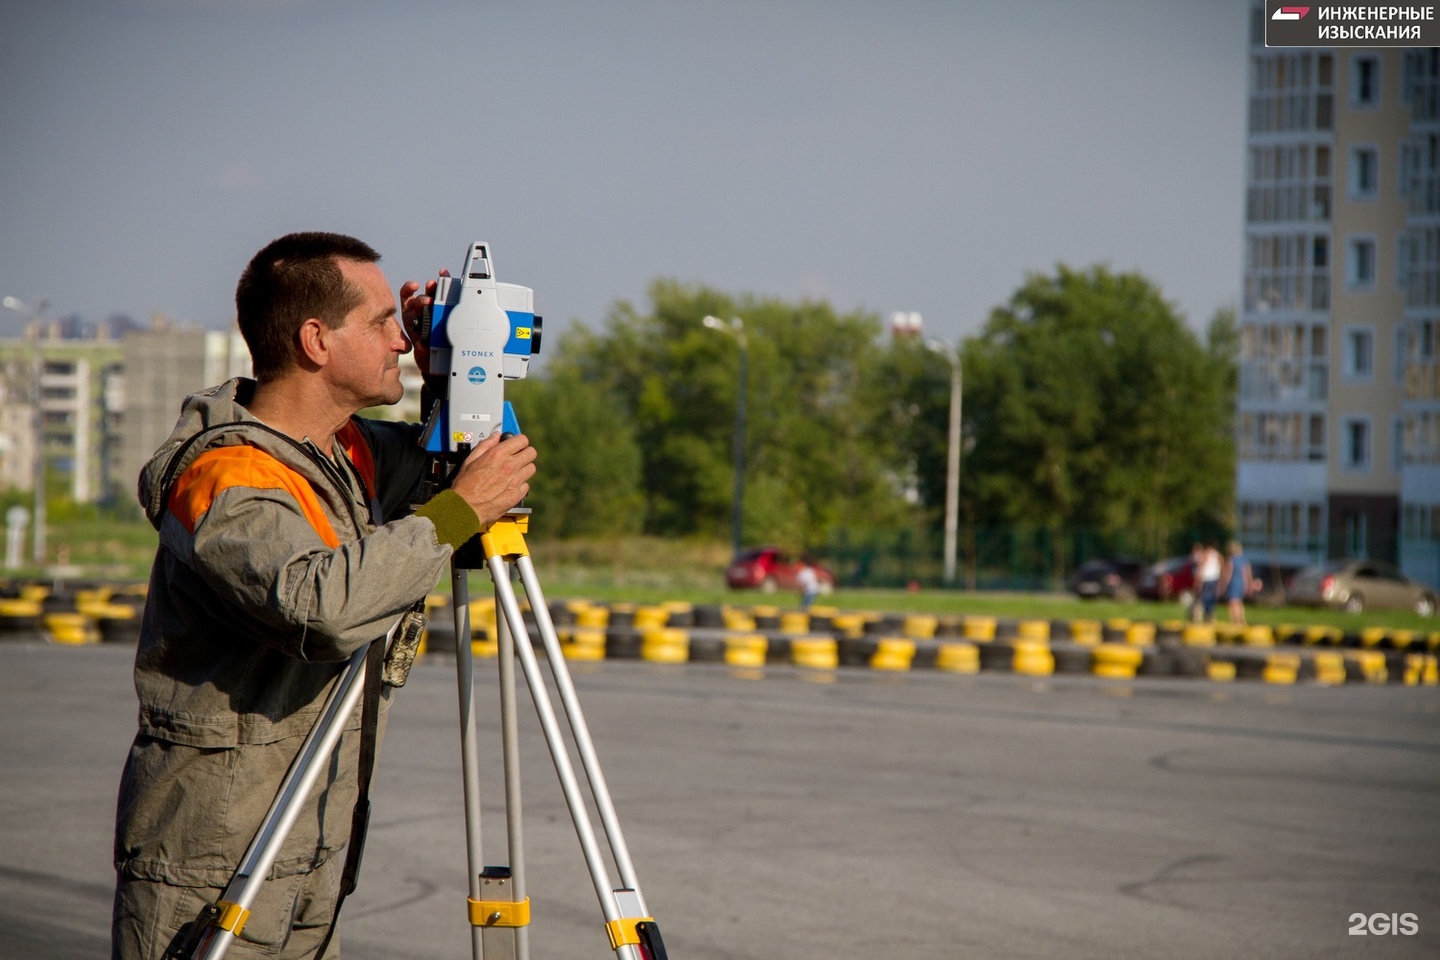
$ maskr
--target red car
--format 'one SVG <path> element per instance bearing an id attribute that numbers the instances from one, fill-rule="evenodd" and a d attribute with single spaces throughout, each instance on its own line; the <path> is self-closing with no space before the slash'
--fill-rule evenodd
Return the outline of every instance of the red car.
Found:
<path id="1" fill-rule="evenodd" d="M 1191 556 L 1185 555 L 1161 561 L 1148 568 L 1138 585 L 1138 595 L 1144 599 L 1164 602 L 1176 600 L 1187 609 L 1198 595 L 1194 577 L 1194 566 Z"/>
<path id="2" fill-rule="evenodd" d="M 792 591 L 799 590 L 795 580 L 802 563 L 791 559 L 776 547 L 763 547 L 745 550 L 735 557 L 726 571 L 726 580 L 729 587 L 735 589 L 759 589 L 768 593 L 780 590 Z M 829 593 L 834 589 L 835 578 L 831 571 L 818 563 L 814 565 L 821 593 Z"/>

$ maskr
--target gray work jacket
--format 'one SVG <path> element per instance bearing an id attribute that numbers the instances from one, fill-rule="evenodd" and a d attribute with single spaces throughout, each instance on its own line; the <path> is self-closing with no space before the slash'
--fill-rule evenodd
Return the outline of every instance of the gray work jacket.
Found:
<path id="1" fill-rule="evenodd" d="M 188 398 L 174 432 L 141 473 L 139 499 L 160 534 L 135 664 L 140 726 L 121 781 L 114 858 L 120 875 L 194 886 L 224 887 L 256 831 L 289 765 L 351 653 L 385 634 L 403 612 L 433 589 L 453 553 L 427 517 L 407 515 L 424 462 L 414 425 L 355 419 L 338 436 L 333 460 L 308 441 L 298 442 L 261 424 L 241 405 L 255 385 L 241 378 Z M 309 797 L 271 874 L 276 877 L 306 872 L 324 863 L 347 843 L 355 795 L 360 711 L 356 708 L 332 762 Z"/>

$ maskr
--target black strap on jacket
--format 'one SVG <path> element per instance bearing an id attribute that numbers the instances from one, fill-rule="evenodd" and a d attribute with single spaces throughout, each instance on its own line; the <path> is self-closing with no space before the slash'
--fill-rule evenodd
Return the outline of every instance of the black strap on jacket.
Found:
<path id="1" fill-rule="evenodd" d="M 381 638 L 372 642 L 367 652 L 365 664 L 360 750 L 358 765 L 358 787 L 344 867 L 330 928 L 315 957 L 323 957 L 335 932 L 341 907 L 345 899 L 356 888 L 370 817 L 369 789 L 375 761 L 378 735 L 379 704 L 387 639 Z"/>

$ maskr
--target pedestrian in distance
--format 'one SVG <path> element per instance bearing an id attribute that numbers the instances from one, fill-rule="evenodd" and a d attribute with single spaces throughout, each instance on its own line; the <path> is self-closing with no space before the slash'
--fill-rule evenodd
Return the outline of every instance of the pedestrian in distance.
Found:
<path id="1" fill-rule="evenodd" d="M 1242 545 L 1236 540 L 1232 540 L 1228 543 L 1226 556 L 1220 582 L 1220 592 L 1227 602 L 1229 622 L 1240 624 L 1246 623 L 1244 604 L 1245 598 L 1250 595 L 1254 582 L 1251 565 L 1248 559 L 1244 554 Z"/>
<path id="2" fill-rule="evenodd" d="M 820 584 L 814 561 L 808 554 L 802 557 L 800 567 L 796 576 L 796 583 L 801 595 L 801 605 L 803 610 L 809 611 L 813 604 L 820 590 Z"/>
<path id="3" fill-rule="evenodd" d="M 1199 595 L 1203 622 L 1211 622 L 1218 597 L 1220 580 L 1223 564 L 1221 556 L 1213 542 L 1207 542 L 1201 549 L 1196 570 L 1196 579 L 1200 585 Z"/>
<path id="4" fill-rule="evenodd" d="M 535 470 L 535 452 L 524 436 L 486 438 L 459 467 L 449 487 L 416 507 L 426 458 L 417 443 L 420 426 L 359 418 L 359 410 L 401 400 L 399 358 L 414 348 L 422 371 L 428 371 L 428 350 L 416 337 L 417 321 L 435 288 L 408 281 L 399 289 L 400 311 L 373 248 L 353 238 L 325 232 L 283 236 L 256 253 L 235 290 L 238 324 L 252 355 L 254 379 L 236 378 L 186 398 L 177 426 L 140 475 L 139 498 L 159 536 L 134 668 L 140 722 L 120 781 L 114 846 L 117 881 L 112 920 L 112 960 L 155 960 L 183 939 L 203 908 L 219 899 L 276 794 L 279 784 L 352 655 L 383 638 L 402 616 L 422 617 L 424 601 L 460 546 L 523 499 Z M 356 711 L 296 820 L 227 956 L 241 958 L 334 960 L 340 953 L 334 929 L 349 852 L 359 848 L 358 809 L 393 688 L 376 688 Z M 432 402 L 445 387 L 429 384 Z"/>
<path id="5" fill-rule="evenodd" d="M 1189 608 L 1187 614 L 1190 621 L 1198 623 L 1204 620 L 1204 609 L 1202 599 L 1200 572 L 1205 556 L 1205 548 L 1203 544 L 1197 541 L 1192 546 L 1190 554 L 1190 567 L 1192 588 L 1190 592 Z"/>

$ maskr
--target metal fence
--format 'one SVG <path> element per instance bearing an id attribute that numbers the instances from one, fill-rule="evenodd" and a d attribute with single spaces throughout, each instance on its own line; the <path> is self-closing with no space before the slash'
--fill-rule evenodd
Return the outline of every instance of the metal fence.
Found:
<path id="1" fill-rule="evenodd" d="M 1070 575 L 1086 560 L 1123 556 L 1152 561 L 1187 553 L 1196 540 L 1222 543 L 1226 535 L 1223 530 L 1182 530 L 1159 535 L 1136 531 L 1106 532 L 1088 528 L 1072 529 L 1029 526 L 972 527 L 960 530 L 957 553 L 956 587 L 975 589 L 1063 590 Z M 902 587 L 915 583 L 925 588 L 944 586 L 943 535 L 937 532 L 902 530 L 840 530 L 830 540 L 822 554 L 842 587 Z"/>

